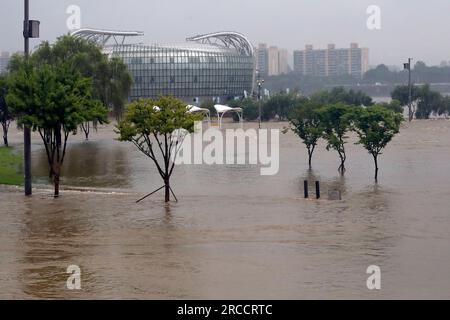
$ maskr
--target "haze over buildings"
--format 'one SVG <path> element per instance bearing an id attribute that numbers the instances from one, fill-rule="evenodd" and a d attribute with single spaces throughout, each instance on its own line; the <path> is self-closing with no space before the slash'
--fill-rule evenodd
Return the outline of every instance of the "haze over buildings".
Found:
<path id="1" fill-rule="evenodd" d="M 437 65 L 443 60 L 450 60 L 450 43 L 445 38 L 445 30 L 450 30 L 450 21 L 447 16 L 450 9 L 450 1 L 446 0 L 414 1 L 396 0 L 322 0 L 318 1 L 304 0 L 248 0 L 244 1 L 232 0 L 192 0 L 188 1 L 172 0 L 155 0 L 151 1 L 137 0 L 122 1 L 118 0 L 30 0 L 30 17 L 41 21 L 41 39 L 31 41 L 31 49 L 42 40 L 54 41 L 57 37 L 68 32 L 66 21 L 69 16 L 66 12 L 69 5 L 78 5 L 81 10 L 81 27 L 147 31 L 144 43 L 164 43 L 178 41 L 187 35 L 201 34 L 219 30 L 240 32 L 246 35 L 256 47 L 261 42 L 275 44 L 280 48 L 285 48 L 291 53 L 309 43 L 318 48 L 325 48 L 330 41 L 340 47 L 351 42 L 357 42 L 370 49 L 371 65 L 383 64 L 400 66 L 409 57 Z M 15 0 L 0 0 L 0 51 L 14 52 L 23 48 L 22 30 L 23 12 L 23 2 Z M 374 4 L 379 5 L 381 12 L 381 29 L 372 31 L 367 28 L 366 23 L 368 18 L 367 7 Z"/>
<path id="2" fill-rule="evenodd" d="M 255 51 L 256 68 L 262 76 L 275 76 L 288 73 L 290 69 L 288 61 L 289 59 L 288 49 L 280 49 L 276 46 L 269 46 L 264 43 L 258 45 Z"/>

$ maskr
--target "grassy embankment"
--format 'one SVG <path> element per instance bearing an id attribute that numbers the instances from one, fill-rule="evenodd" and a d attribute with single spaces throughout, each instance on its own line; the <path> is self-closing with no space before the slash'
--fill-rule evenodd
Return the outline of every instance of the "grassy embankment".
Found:
<path id="1" fill-rule="evenodd" d="M 12 148 L 0 147 L 0 184 L 11 185 L 19 185 L 23 184 L 22 164 L 22 157 Z"/>

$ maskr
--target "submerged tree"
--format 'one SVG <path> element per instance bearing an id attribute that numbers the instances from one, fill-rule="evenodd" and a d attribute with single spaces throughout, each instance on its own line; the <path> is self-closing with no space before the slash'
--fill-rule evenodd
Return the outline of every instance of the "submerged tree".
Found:
<path id="1" fill-rule="evenodd" d="M 187 112 L 186 104 L 179 100 L 172 97 L 161 97 L 157 100 L 147 99 L 140 99 L 128 105 L 124 118 L 120 121 L 116 131 L 119 135 L 119 140 L 132 142 L 140 151 L 152 160 L 164 182 L 164 186 L 157 190 L 165 188 L 165 202 L 170 202 L 170 193 L 173 192 L 170 185 L 170 181 L 174 168 L 177 153 L 187 132 L 193 132 L 195 121 L 201 121 L 203 116 Z"/>
<path id="2" fill-rule="evenodd" d="M 341 103 L 326 106 L 320 109 L 320 116 L 324 126 L 324 132 L 323 137 L 327 142 L 327 146 L 326 148 L 328 151 L 332 149 L 336 150 L 340 159 L 340 165 L 338 169 L 341 174 L 344 174 L 345 170 L 345 164 L 347 157 L 345 147 L 346 141 L 348 137 L 346 135 L 350 128 L 351 123 L 349 115 L 355 107 Z"/>
<path id="3" fill-rule="evenodd" d="M 429 84 L 426 84 L 419 89 L 418 93 L 418 97 L 417 110 L 415 114 L 418 119 L 429 119 L 430 115 L 434 113 L 438 114 L 444 103 L 444 100 L 442 96 L 439 92 L 431 90 Z"/>
<path id="4" fill-rule="evenodd" d="M 84 77 L 73 69 L 69 64 L 61 62 L 50 65 L 45 63 L 35 67 L 31 60 L 15 56 L 16 69 L 11 73 L 9 90 L 6 101 L 17 116 L 18 125 L 29 127 L 38 132 L 44 144 L 50 170 L 50 176 L 53 180 L 54 188 L 54 198 L 59 197 L 59 190 L 61 170 L 66 153 L 67 143 L 70 134 L 93 113 L 98 115 L 98 121 L 105 121 L 107 112 L 100 102 L 92 98 L 92 79 Z"/>
<path id="5" fill-rule="evenodd" d="M 8 89 L 7 86 L 7 80 L 6 76 L 1 75 L 0 78 L 0 122 L 2 126 L 3 136 L 3 141 L 5 146 L 8 146 L 8 132 L 10 124 L 13 119 L 13 115 L 12 115 L 11 111 L 6 102 L 6 97 Z"/>
<path id="6" fill-rule="evenodd" d="M 354 110 L 354 111 L 351 117 L 353 124 L 353 130 L 358 134 L 359 138 L 357 144 L 361 144 L 373 157 L 375 166 L 375 181 L 378 181 L 378 157 L 381 153 L 381 152 L 399 131 L 401 123 L 405 120 L 402 115 L 395 112 L 379 106 L 371 107 L 372 108 Z"/>
<path id="7" fill-rule="evenodd" d="M 324 125 L 320 115 L 318 111 L 320 105 L 313 102 L 310 102 L 300 105 L 291 113 L 290 117 L 290 125 L 291 129 L 296 135 L 300 137 L 305 145 L 307 149 L 308 153 L 308 158 L 309 168 L 312 169 L 312 158 L 316 147 L 319 140 L 322 136 L 324 131 Z"/>

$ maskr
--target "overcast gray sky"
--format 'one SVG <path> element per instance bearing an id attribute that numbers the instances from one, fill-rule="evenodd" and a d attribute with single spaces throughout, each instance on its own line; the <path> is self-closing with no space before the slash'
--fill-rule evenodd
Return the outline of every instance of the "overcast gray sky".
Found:
<path id="1" fill-rule="evenodd" d="M 327 43 L 334 43 L 339 47 L 347 47 L 350 42 L 358 42 L 362 46 L 370 48 L 371 65 L 382 63 L 401 66 L 402 62 L 409 56 L 419 60 L 423 60 L 428 64 L 438 64 L 443 60 L 450 60 L 450 43 L 448 35 L 450 30 L 450 0 L 248 0 L 67 0 L 31 0 L 31 18 L 41 20 L 41 39 L 53 41 L 58 35 L 68 32 L 66 21 L 68 17 L 66 10 L 70 4 L 78 5 L 82 12 L 82 27 L 130 30 L 140 30 L 146 33 L 144 42 L 181 42 L 188 36 L 222 30 L 238 31 L 246 35 L 255 45 L 260 42 L 264 42 L 291 50 L 303 48 L 305 44 L 313 44 L 316 48 L 325 47 Z M 21 35 L 23 12 L 23 0 L 0 0 L 0 51 L 12 51 L 21 50 L 23 46 Z M 371 31 L 366 27 L 367 15 L 366 10 L 369 5 L 378 5 L 381 10 L 381 30 Z M 32 47 L 39 42 L 33 39 Z"/>

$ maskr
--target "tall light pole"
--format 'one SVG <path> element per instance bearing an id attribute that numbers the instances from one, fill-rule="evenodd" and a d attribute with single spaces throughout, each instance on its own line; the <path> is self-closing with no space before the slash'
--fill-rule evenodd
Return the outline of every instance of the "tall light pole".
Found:
<path id="1" fill-rule="evenodd" d="M 31 163 L 31 128 L 25 126 L 24 129 L 24 180 L 25 196 L 32 196 L 32 186 Z M 39 21 L 29 19 L 29 0 L 24 0 L 24 19 L 23 26 L 24 48 L 24 54 L 26 60 L 29 56 L 29 38 L 39 38 Z"/>
<path id="2" fill-rule="evenodd" d="M 406 63 L 404 64 L 404 68 L 408 70 L 408 87 L 409 91 L 408 96 L 408 116 L 409 122 L 411 122 L 413 118 L 412 105 L 412 91 L 411 72 L 411 64 L 412 58 L 408 58 L 408 63 Z"/>
<path id="3" fill-rule="evenodd" d="M 262 112 L 261 107 L 262 109 L 261 102 L 261 91 L 264 81 L 265 80 L 261 79 L 259 69 L 257 72 L 257 76 L 258 94 L 258 106 L 259 114 L 258 121 L 259 129 L 261 129 Z"/>
<path id="4" fill-rule="evenodd" d="M 25 196 L 32 196 L 31 158 L 31 128 L 25 126 L 24 129 L 24 178 Z M 24 27 L 23 31 L 24 41 L 24 53 L 26 60 L 29 55 L 29 40 L 30 36 L 29 19 L 29 0 L 24 0 Z"/>

